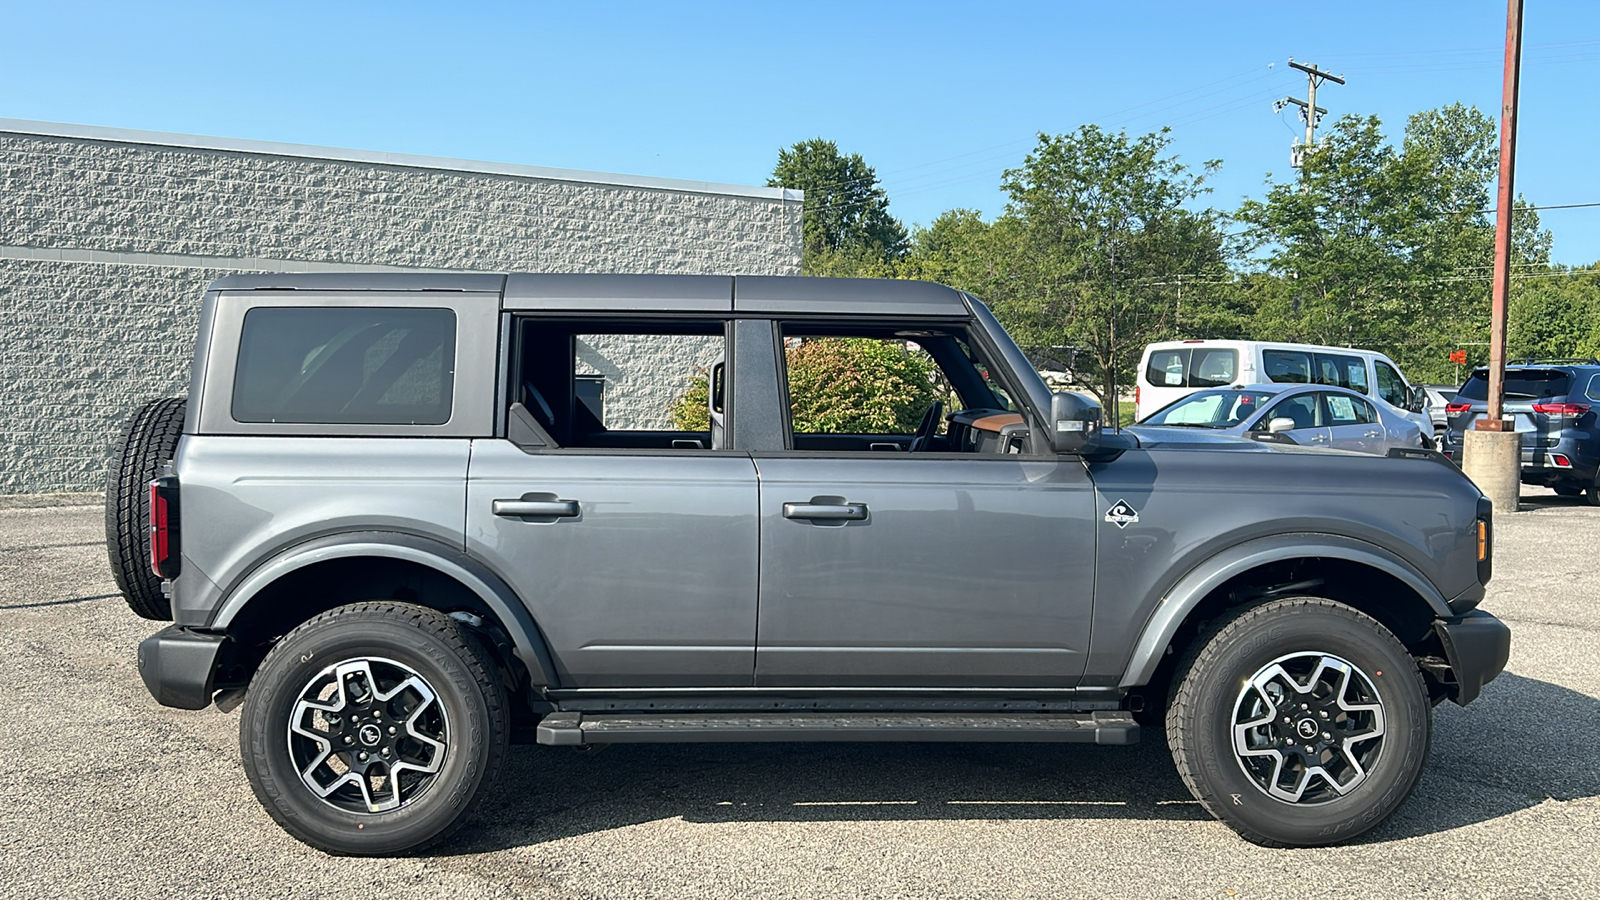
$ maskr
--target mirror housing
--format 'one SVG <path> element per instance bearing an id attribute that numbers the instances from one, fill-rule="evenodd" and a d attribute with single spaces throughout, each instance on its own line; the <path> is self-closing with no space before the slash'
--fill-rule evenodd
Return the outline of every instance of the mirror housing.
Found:
<path id="1" fill-rule="evenodd" d="M 1295 423 L 1293 419 L 1286 417 L 1274 417 L 1268 424 L 1268 432 L 1275 434 L 1287 432 L 1291 430 L 1295 427 Z"/>
<path id="2" fill-rule="evenodd" d="M 1100 406 L 1082 395 L 1072 392 L 1057 392 L 1052 395 L 1050 410 L 1050 442 L 1054 452 L 1068 454 L 1083 454 L 1091 451 L 1099 440 L 1102 423 L 1102 410 Z"/>
<path id="3" fill-rule="evenodd" d="M 1428 397 L 1425 388 L 1418 386 L 1411 386 L 1408 391 L 1408 400 L 1407 411 L 1421 413 L 1427 409 L 1428 401 Z"/>

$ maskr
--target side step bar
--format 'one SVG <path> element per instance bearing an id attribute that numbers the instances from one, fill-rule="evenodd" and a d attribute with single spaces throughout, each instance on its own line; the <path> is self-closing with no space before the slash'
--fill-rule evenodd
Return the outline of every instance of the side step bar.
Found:
<path id="1" fill-rule="evenodd" d="M 619 743 L 700 742 L 818 742 L 847 741 L 970 742 L 1076 742 L 1115 745 L 1136 744 L 1140 728 L 1127 711 L 1100 711 L 1079 713 L 992 714 L 986 713 L 662 713 L 600 713 L 558 712 L 547 715 L 537 724 L 536 743 L 561 747 Z"/>

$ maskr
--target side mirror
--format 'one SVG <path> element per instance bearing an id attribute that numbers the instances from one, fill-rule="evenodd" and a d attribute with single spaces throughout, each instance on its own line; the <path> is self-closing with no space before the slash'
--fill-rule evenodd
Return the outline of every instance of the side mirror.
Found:
<path id="1" fill-rule="evenodd" d="M 1286 417 L 1274 417 L 1268 424 L 1268 432 L 1275 434 L 1287 432 L 1291 430 L 1295 427 L 1295 423 L 1293 419 Z"/>
<path id="2" fill-rule="evenodd" d="M 1428 405 L 1428 397 L 1425 389 L 1419 386 L 1414 386 L 1409 388 L 1407 410 L 1413 412 L 1422 412 L 1426 410 Z"/>
<path id="3" fill-rule="evenodd" d="M 1052 395 L 1050 412 L 1051 446 L 1058 453 L 1079 454 L 1088 452 L 1097 441 L 1101 431 L 1102 410 L 1100 406 L 1082 395 L 1071 392 L 1057 392 Z"/>

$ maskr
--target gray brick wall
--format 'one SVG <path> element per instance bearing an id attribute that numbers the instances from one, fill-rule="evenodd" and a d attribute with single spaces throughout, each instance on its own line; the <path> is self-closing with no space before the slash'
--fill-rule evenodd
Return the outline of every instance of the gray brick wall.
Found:
<path id="1" fill-rule="evenodd" d="M 0 494 L 99 490 L 112 444 L 128 414 L 145 399 L 184 394 L 200 295 L 207 282 L 231 271 L 362 267 L 441 268 L 497 271 L 799 274 L 800 202 L 794 193 L 573 174 L 508 166 L 388 157 L 401 163 L 319 157 L 312 147 L 277 153 L 160 143 L 27 133 L 0 126 L 0 384 L 8 395 L 0 410 Z"/>

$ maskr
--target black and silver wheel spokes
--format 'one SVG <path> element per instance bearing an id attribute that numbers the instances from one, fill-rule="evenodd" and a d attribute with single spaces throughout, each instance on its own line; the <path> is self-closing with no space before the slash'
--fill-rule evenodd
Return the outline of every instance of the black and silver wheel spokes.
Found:
<path id="1" fill-rule="evenodd" d="M 290 715 L 287 732 L 290 759 L 305 786 L 324 802 L 351 813 L 379 813 L 399 808 L 425 791 L 440 771 L 448 751 L 448 724 L 444 708 L 432 686 L 416 670 L 392 660 L 374 657 L 347 660 L 323 669 L 303 687 Z"/>
<path id="2" fill-rule="evenodd" d="M 1276 659 L 1249 677 L 1238 696 L 1233 719 L 1233 743 L 1240 766 L 1259 789 L 1273 798 L 1288 803 L 1311 804 L 1328 802 L 1350 793 L 1367 778 L 1382 751 L 1386 727 L 1383 707 L 1373 681 L 1354 664 L 1332 654 L 1304 651 Z"/>

